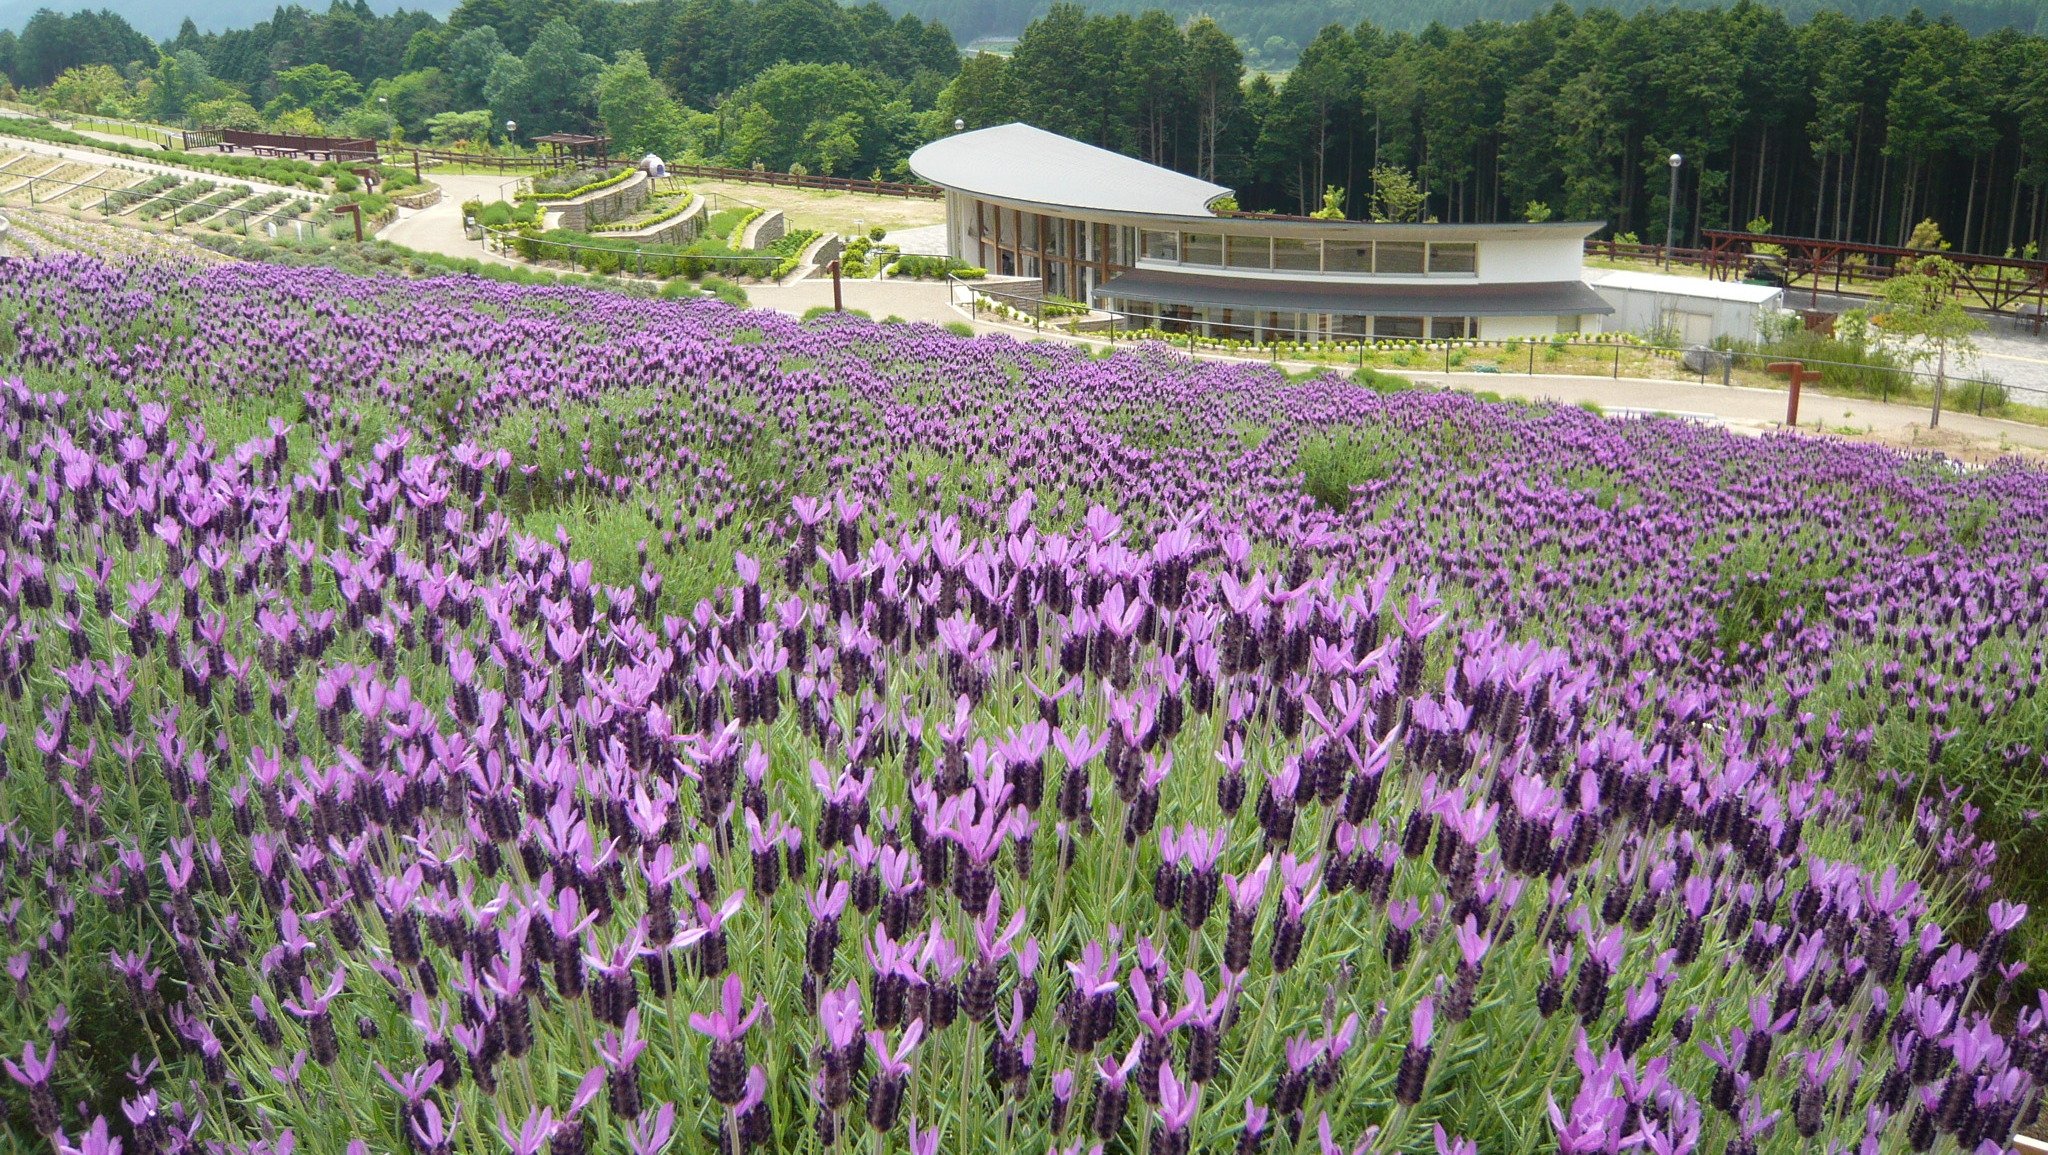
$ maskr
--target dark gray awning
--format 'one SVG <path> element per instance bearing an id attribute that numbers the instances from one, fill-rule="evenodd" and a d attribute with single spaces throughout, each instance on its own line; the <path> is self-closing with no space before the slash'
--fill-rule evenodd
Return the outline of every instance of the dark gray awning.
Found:
<path id="1" fill-rule="evenodd" d="M 1580 281 L 1489 284 L 1463 283 L 1361 283 L 1202 275 L 1140 269 L 1126 271 L 1095 288 L 1093 296 L 1164 304 L 1383 316 L 1546 316 L 1608 314 L 1615 312 L 1591 287 Z"/>

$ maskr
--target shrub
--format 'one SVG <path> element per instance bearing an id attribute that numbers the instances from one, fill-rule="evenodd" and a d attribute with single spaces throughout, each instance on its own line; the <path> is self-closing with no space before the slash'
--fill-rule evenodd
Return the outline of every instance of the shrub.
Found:
<path id="1" fill-rule="evenodd" d="M 1314 437 L 1302 446 L 1297 457 L 1304 492 L 1325 508 L 1340 512 L 1350 509 L 1356 499 L 1354 488 L 1392 476 L 1397 458 L 1386 446 L 1355 430 Z"/>
<path id="2" fill-rule="evenodd" d="M 739 307 L 746 307 L 749 303 L 748 295 L 743 287 L 716 275 L 706 275 L 701 282 L 702 288 L 724 302 Z"/>
<path id="3" fill-rule="evenodd" d="M 922 279 L 943 277 L 950 275 L 965 280 L 973 280 L 985 278 L 987 274 L 985 269 L 965 263 L 954 258 L 911 254 L 898 256 L 895 263 L 895 275 Z"/>

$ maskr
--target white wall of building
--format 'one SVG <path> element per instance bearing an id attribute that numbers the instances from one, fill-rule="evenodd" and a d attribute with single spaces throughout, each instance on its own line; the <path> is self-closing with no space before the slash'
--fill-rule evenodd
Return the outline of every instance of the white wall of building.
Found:
<path id="1" fill-rule="evenodd" d="M 1645 336 L 1667 331 L 1685 345 L 1708 344 L 1723 338 L 1741 341 L 1755 340 L 1759 335 L 1759 321 L 1774 307 L 1754 303 L 1597 285 L 1595 290 L 1617 311 L 1607 319 L 1607 329 Z"/>
<path id="2" fill-rule="evenodd" d="M 1480 339 L 1491 341 L 1515 338 L 1550 337 L 1558 334 L 1578 331 L 1579 319 L 1575 316 L 1562 317 L 1545 315 L 1528 317 L 1478 317 Z"/>
<path id="3" fill-rule="evenodd" d="M 1485 283 L 1518 283 L 1566 281 L 1580 279 L 1583 266 L 1583 239 L 1568 231 L 1552 235 L 1521 234 L 1487 237 L 1479 242 L 1478 263 L 1478 280 Z"/>

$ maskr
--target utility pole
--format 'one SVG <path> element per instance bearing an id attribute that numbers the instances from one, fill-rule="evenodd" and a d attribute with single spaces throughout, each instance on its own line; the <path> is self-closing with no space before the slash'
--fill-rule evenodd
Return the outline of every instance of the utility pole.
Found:
<path id="1" fill-rule="evenodd" d="M 1670 254 L 1675 242 L 1675 213 L 1679 171 L 1684 160 L 1680 153 L 1672 152 L 1668 159 L 1670 174 L 1669 192 L 1667 199 L 1667 231 L 1664 248 L 1664 264 L 1667 272 L 1670 266 Z"/>

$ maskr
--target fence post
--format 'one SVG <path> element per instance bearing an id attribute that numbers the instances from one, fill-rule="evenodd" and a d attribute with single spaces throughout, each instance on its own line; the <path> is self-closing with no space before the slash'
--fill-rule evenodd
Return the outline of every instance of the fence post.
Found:
<path id="1" fill-rule="evenodd" d="M 1984 411 L 1985 398 L 1988 388 L 1983 382 L 1979 382 L 1976 410 L 1977 415 L 1981 417 Z"/>
<path id="2" fill-rule="evenodd" d="M 1621 346 L 1618 341 L 1614 347 L 1615 351 L 1613 373 L 1613 378 L 1618 381 L 1619 373 L 1619 367 L 1621 356 Z"/>
<path id="3" fill-rule="evenodd" d="M 1736 354 L 1730 350 L 1722 359 L 1722 384 L 1725 388 L 1731 385 L 1732 367 Z"/>
<path id="4" fill-rule="evenodd" d="M 1451 347 L 1447 342 L 1444 348 L 1444 357 L 1445 365 L 1444 372 L 1448 376 L 1451 371 Z"/>
<path id="5" fill-rule="evenodd" d="M 1534 376 L 1535 344 L 1533 338 L 1529 343 L 1528 375 Z"/>

